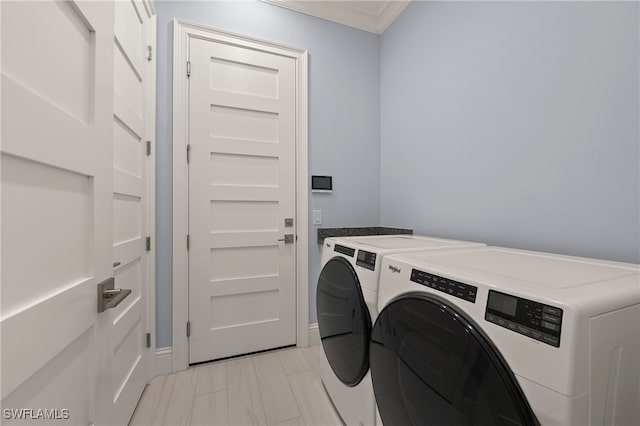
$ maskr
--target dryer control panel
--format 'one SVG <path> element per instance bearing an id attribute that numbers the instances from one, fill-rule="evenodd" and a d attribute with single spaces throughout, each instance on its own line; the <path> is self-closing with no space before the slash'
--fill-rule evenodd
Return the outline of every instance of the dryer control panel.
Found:
<path id="1" fill-rule="evenodd" d="M 489 290 L 485 319 L 488 321 L 510 330 L 555 347 L 559 347 L 561 331 L 563 310 L 559 308 L 541 303 L 492 290 Z"/>

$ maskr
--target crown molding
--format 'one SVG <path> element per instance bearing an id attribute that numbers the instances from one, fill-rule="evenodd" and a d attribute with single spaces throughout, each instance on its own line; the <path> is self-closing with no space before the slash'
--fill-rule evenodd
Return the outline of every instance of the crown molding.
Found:
<path id="1" fill-rule="evenodd" d="M 304 0 L 261 0 L 264 2 L 345 25 L 376 34 L 382 34 L 409 4 L 409 0 L 368 1 Z"/>

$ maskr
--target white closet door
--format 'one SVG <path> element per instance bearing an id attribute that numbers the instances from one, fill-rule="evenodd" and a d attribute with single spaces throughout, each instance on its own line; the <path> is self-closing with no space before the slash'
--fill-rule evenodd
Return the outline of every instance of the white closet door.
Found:
<path id="1" fill-rule="evenodd" d="M 115 280 L 115 287 L 130 290 L 131 294 L 115 308 L 105 311 L 101 319 L 105 321 L 104 328 L 104 369 L 110 373 L 105 376 L 105 397 L 100 399 L 106 403 L 99 420 L 104 424 L 127 424 L 143 391 L 147 381 L 147 359 L 146 336 L 148 329 L 146 318 L 149 256 L 146 243 L 149 202 L 148 183 L 149 161 L 147 155 L 147 132 L 148 106 L 145 101 L 149 88 L 146 83 L 155 62 L 148 61 L 147 40 L 149 18 L 141 1 L 137 0 L 115 1 L 114 68 L 113 159 L 113 273 Z"/>
<path id="2" fill-rule="evenodd" d="M 190 154 L 189 173 L 189 315 L 191 331 L 189 347 L 191 363 L 293 344 L 296 342 L 295 242 L 295 225 L 285 225 L 285 218 L 295 221 L 295 101 L 296 87 L 294 59 L 237 45 L 192 38 L 190 44 L 189 109 Z M 291 234 L 290 241 L 283 241 L 285 234 Z"/>
<path id="3" fill-rule="evenodd" d="M 2 1 L 1 6 L 2 56 L 2 142 L 1 165 L 2 222 L 1 349 L 1 392 L 3 409 L 14 409 L 12 417 L 38 417 L 43 424 L 50 424 L 53 417 L 72 424 L 91 424 L 96 422 L 97 350 L 97 284 L 112 275 L 112 251 L 113 19 L 113 2 L 23 1 Z M 6 419 L 3 412 L 3 424 L 13 423 L 13 419 Z"/>

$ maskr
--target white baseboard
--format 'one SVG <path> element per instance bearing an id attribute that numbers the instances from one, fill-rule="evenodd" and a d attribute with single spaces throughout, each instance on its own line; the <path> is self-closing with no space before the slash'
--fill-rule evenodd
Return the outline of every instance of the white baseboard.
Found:
<path id="1" fill-rule="evenodd" d="M 320 344 L 321 340 L 320 338 L 318 325 L 319 324 L 315 323 L 309 325 L 309 331 L 308 338 L 309 346 L 315 346 Z"/>
<path id="2" fill-rule="evenodd" d="M 156 376 L 172 373 L 172 347 L 166 347 L 164 348 L 156 348 Z"/>

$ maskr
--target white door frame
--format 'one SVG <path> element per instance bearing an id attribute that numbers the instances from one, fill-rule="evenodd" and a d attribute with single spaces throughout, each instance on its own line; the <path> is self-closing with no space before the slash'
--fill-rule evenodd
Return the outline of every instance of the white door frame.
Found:
<path id="1" fill-rule="evenodd" d="M 186 244 L 188 225 L 188 172 L 186 158 L 186 147 L 188 139 L 188 116 L 187 109 L 188 91 L 186 71 L 188 54 L 189 39 L 193 37 L 236 45 L 293 58 L 296 62 L 296 207 L 297 233 L 296 256 L 296 304 L 297 320 L 296 343 L 298 347 L 308 347 L 308 145 L 308 138 L 307 51 L 220 30 L 182 20 L 174 20 L 173 73 L 173 276 L 173 319 L 172 372 L 180 371 L 188 368 L 188 340 L 186 334 L 186 326 L 188 319 L 188 254 Z"/>
<path id="2" fill-rule="evenodd" d="M 148 261 L 146 303 L 147 329 L 150 334 L 150 346 L 147 350 L 147 380 L 148 384 L 158 373 L 156 366 L 156 255 L 156 135 L 156 73 L 157 17 L 153 0 L 143 0 L 148 19 L 146 42 L 151 48 L 151 60 L 148 60 L 149 71 L 146 81 L 145 103 L 146 113 L 145 131 L 150 144 L 151 152 L 147 159 L 147 198 L 148 202 L 147 211 L 147 226 L 146 235 L 151 238 L 151 250 L 148 255 Z"/>

